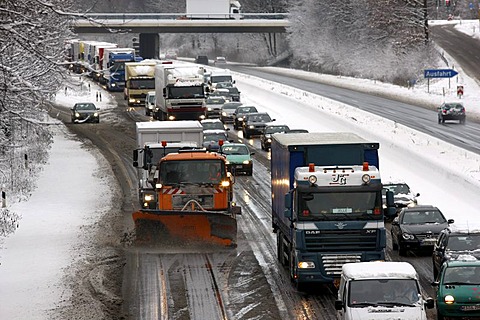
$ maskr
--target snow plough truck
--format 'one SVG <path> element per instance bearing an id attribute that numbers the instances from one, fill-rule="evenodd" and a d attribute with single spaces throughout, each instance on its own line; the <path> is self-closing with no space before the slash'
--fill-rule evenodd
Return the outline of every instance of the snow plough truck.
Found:
<path id="1" fill-rule="evenodd" d="M 190 149 L 168 154 L 151 168 L 149 177 L 155 187 L 156 205 L 154 209 L 142 209 L 133 213 L 135 225 L 136 238 L 146 242 L 174 244 L 206 243 L 216 245 L 236 247 L 237 228 L 236 216 L 241 213 L 241 208 L 233 203 L 233 191 L 234 177 L 227 171 L 226 160 L 222 155 L 209 152 L 204 149 Z"/>

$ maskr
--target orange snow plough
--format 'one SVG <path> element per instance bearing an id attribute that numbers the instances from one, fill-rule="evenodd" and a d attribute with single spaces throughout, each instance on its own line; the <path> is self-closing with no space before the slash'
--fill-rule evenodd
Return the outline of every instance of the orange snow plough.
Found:
<path id="1" fill-rule="evenodd" d="M 195 151 L 189 150 L 185 152 L 166 154 L 153 169 L 151 184 L 155 186 L 154 202 L 156 205 L 154 209 L 143 209 L 132 214 L 135 223 L 136 239 L 144 242 L 163 243 L 208 243 L 226 246 L 236 246 L 237 225 L 236 220 L 236 215 L 241 213 L 240 208 L 233 203 L 233 177 L 227 171 L 225 158 L 220 155 L 202 150 Z"/>

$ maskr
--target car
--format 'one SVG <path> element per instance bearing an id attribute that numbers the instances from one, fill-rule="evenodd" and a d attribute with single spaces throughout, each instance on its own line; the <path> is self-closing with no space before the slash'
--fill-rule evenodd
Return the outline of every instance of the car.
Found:
<path id="1" fill-rule="evenodd" d="M 254 113 L 250 113 L 245 116 L 242 127 L 243 136 L 247 139 L 254 135 L 260 135 L 266 127 L 266 124 L 275 120 L 270 117 L 268 113 L 264 112 L 258 112 Z"/>
<path id="2" fill-rule="evenodd" d="M 443 263 L 450 260 L 463 259 L 467 257 L 472 260 L 480 260 L 480 229 L 460 228 L 454 226 L 450 226 L 441 232 L 433 250 L 432 258 L 434 279 L 436 279 Z"/>
<path id="3" fill-rule="evenodd" d="M 238 88 L 234 86 L 229 86 L 231 87 L 225 87 L 222 89 L 227 90 L 228 90 L 228 97 L 230 101 L 234 101 L 239 102 L 240 100 L 240 93 L 241 93 L 238 89 Z"/>
<path id="4" fill-rule="evenodd" d="M 206 99 L 207 117 L 208 118 L 220 118 L 221 113 L 221 109 L 223 105 L 227 100 L 222 96 L 210 96 Z"/>
<path id="5" fill-rule="evenodd" d="M 209 61 L 208 56 L 204 55 L 197 55 L 195 59 L 195 63 L 198 64 L 209 65 Z"/>
<path id="6" fill-rule="evenodd" d="M 246 144 L 238 143 L 228 143 L 221 146 L 219 153 L 225 155 L 227 162 L 227 169 L 235 175 L 242 173 L 251 176 L 253 172 L 253 162 L 251 156 L 255 154 L 250 151 Z"/>
<path id="7" fill-rule="evenodd" d="M 219 130 L 228 131 L 229 129 L 230 128 L 225 128 L 224 124 L 218 119 L 203 119 L 205 120 L 201 120 L 200 122 L 202 125 L 204 131 L 207 130 Z"/>
<path id="8" fill-rule="evenodd" d="M 392 244 L 393 250 L 398 250 L 400 256 L 406 256 L 409 249 L 413 250 L 428 249 L 432 250 L 436 242 L 441 231 L 449 226 L 455 220 L 447 220 L 441 211 L 437 207 L 430 205 L 419 205 L 414 207 L 407 207 L 402 209 L 397 217 L 392 221 L 391 230 Z"/>
<path id="9" fill-rule="evenodd" d="M 444 102 L 438 109 L 438 123 L 445 123 L 446 120 L 457 120 L 461 124 L 465 124 L 466 120 L 466 113 L 465 108 L 462 102 Z"/>
<path id="10" fill-rule="evenodd" d="M 436 290 L 436 299 L 437 319 L 455 318 L 468 319 L 478 319 L 480 316 L 480 300 L 479 296 L 480 278 L 480 261 L 476 260 L 454 260 L 445 262 L 442 266 L 437 279 L 432 284 Z"/>
<path id="11" fill-rule="evenodd" d="M 212 129 L 208 130 L 203 130 L 204 138 L 203 147 L 205 147 L 207 151 L 215 152 L 219 151 L 220 147 L 221 144 L 230 142 L 228 139 L 227 132 L 224 130 L 219 130 Z"/>
<path id="12" fill-rule="evenodd" d="M 214 61 L 214 65 L 218 67 L 222 67 L 226 65 L 227 63 L 227 61 L 225 57 L 219 56 L 220 57 L 216 57 L 216 59 Z"/>
<path id="13" fill-rule="evenodd" d="M 165 55 L 165 59 L 170 60 L 176 60 L 177 58 L 177 53 L 175 51 L 171 50 L 167 51 Z"/>
<path id="14" fill-rule="evenodd" d="M 149 91 L 146 96 L 145 101 L 145 114 L 148 116 L 153 115 L 156 105 L 156 100 L 155 91 Z"/>
<path id="15" fill-rule="evenodd" d="M 99 110 L 94 103 L 90 102 L 79 102 L 74 105 L 71 109 L 71 123 L 81 123 L 88 122 L 99 123 Z"/>
<path id="16" fill-rule="evenodd" d="M 234 113 L 237 108 L 237 107 L 242 105 L 242 103 L 240 102 L 230 101 L 232 102 L 227 102 L 222 106 L 220 119 L 224 124 L 229 123 L 233 123 L 234 119 Z"/>
<path id="17" fill-rule="evenodd" d="M 255 106 L 247 105 L 242 105 L 238 107 L 237 108 L 233 114 L 233 125 L 235 130 L 239 130 L 242 126 L 243 124 L 244 118 L 247 114 L 255 112 L 259 112 Z"/>
<path id="18" fill-rule="evenodd" d="M 398 214 L 402 208 L 417 205 L 417 199 L 420 195 L 419 193 L 413 194 L 408 184 L 404 182 L 385 182 L 383 186 L 382 192 L 383 202 L 385 205 L 386 193 L 388 191 L 392 191 L 393 193 L 395 206 L 396 210 L 396 214 Z M 384 211 L 387 209 L 384 207 Z"/>
<path id="19" fill-rule="evenodd" d="M 272 134 L 279 133 L 284 133 L 289 131 L 290 130 L 288 126 L 287 125 L 275 124 L 267 124 L 263 131 L 262 132 L 260 137 L 261 147 L 262 150 L 269 150 L 271 145 L 271 138 Z"/>

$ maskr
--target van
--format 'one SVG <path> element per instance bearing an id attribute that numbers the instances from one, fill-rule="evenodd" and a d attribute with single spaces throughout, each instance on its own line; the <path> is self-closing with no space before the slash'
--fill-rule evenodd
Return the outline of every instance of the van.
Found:
<path id="1" fill-rule="evenodd" d="M 148 116 L 152 115 L 154 111 L 156 103 L 155 95 L 155 91 L 149 91 L 146 96 L 145 101 L 145 114 Z"/>
<path id="2" fill-rule="evenodd" d="M 371 262 L 348 263 L 343 265 L 338 293 L 338 298 L 335 302 L 335 307 L 339 319 L 349 320 L 372 319 L 410 319 L 427 320 L 426 309 L 434 308 L 434 301 L 431 297 L 424 300 L 419 282 L 419 277 L 413 266 L 407 262 L 392 262 L 377 261 Z"/>

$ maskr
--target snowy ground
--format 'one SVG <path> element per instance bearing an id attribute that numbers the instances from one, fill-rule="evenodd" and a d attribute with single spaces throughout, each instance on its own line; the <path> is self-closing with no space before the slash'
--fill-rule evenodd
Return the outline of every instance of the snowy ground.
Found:
<path id="1" fill-rule="evenodd" d="M 50 319 L 53 311 L 66 303 L 71 295 L 68 284 L 62 282 L 63 277 L 73 272 L 71 266 L 84 258 L 89 244 L 85 231 L 94 226 L 105 207 L 112 200 L 105 197 L 107 186 L 112 184 L 112 173 L 105 160 L 99 153 L 85 144 L 78 141 L 60 124 L 54 131 L 55 141 L 50 153 L 50 160 L 39 177 L 36 190 L 28 201 L 11 205 L 11 209 L 21 214 L 20 227 L 15 234 L 0 242 L 0 319 Z M 404 127 L 382 119 L 301 91 L 244 76 L 237 75 L 239 86 L 244 93 L 263 109 L 276 117 L 278 122 L 284 122 L 295 128 L 305 128 L 311 131 L 354 131 L 368 139 L 379 141 L 381 146 L 382 172 L 384 178 L 406 180 L 417 192 L 421 192 L 420 202 L 438 205 L 448 215 L 455 215 L 455 219 L 465 222 L 476 218 L 478 191 L 480 187 L 480 157 Z M 426 82 L 421 82 L 412 90 L 371 81 L 316 75 L 300 72 L 306 76 L 328 78 L 331 82 L 351 86 L 359 86 L 366 90 L 386 90 L 389 94 L 412 98 L 435 106 L 444 99 L 442 94 L 445 89 L 446 98 L 456 98 L 456 80 L 443 80 L 432 82 L 427 93 Z M 113 105 L 107 92 L 102 92 L 102 102 L 96 102 L 97 88 L 92 84 L 89 92 L 87 81 L 82 86 L 75 84 L 67 85 L 67 96 L 63 90 L 57 94 L 57 102 L 70 106 L 75 102 L 89 100 L 105 110 Z M 463 76 L 463 70 L 455 69 L 459 72 L 458 83 L 465 85 L 465 94 L 463 98 L 469 113 L 480 114 L 480 90 L 474 81 Z M 287 110 L 292 103 L 302 108 L 303 117 L 292 118 Z M 372 121 L 377 131 L 371 133 Z M 408 154 L 408 161 L 398 161 Z M 473 30 L 472 26 L 467 27 L 463 22 L 465 29 Z M 358 121 L 347 121 L 353 117 Z M 449 190 L 450 184 L 456 188 Z"/>

